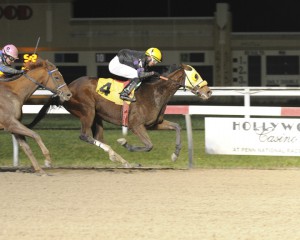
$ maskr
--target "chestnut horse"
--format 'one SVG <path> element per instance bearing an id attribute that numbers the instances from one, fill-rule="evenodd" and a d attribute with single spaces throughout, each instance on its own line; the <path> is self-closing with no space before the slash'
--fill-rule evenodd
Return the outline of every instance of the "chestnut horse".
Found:
<path id="1" fill-rule="evenodd" d="M 190 91 L 196 95 L 201 99 L 205 100 L 210 98 L 212 92 L 196 70 L 188 65 L 182 64 L 179 66 L 174 65 L 170 66 L 169 71 L 159 78 L 155 77 L 143 81 L 135 93 L 136 102 L 129 104 L 128 127 L 140 140 L 145 146 L 140 146 L 130 145 L 125 138 L 117 139 L 120 144 L 130 151 L 151 151 L 153 145 L 146 130 L 176 130 L 176 141 L 175 150 L 171 157 L 174 162 L 178 158 L 181 147 L 180 125 L 176 123 L 164 120 L 164 113 L 169 101 L 179 88 L 183 88 Z M 81 130 L 80 139 L 88 143 L 93 144 L 105 150 L 109 154 L 110 160 L 120 162 L 126 167 L 131 166 L 128 162 L 112 150 L 111 147 L 103 143 L 103 120 L 116 125 L 124 125 L 122 116 L 123 112 L 122 104 L 118 105 L 101 96 L 95 91 L 98 83 L 98 78 L 94 77 L 83 76 L 75 80 L 68 85 L 73 97 L 62 105 L 73 115 L 80 119 L 81 125 Z M 29 127 L 32 127 L 40 121 L 46 114 L 51 105 L 57 104 L 52 98 L 40 111 Z M 106 93 L 109 94 L 109 89 L 105 89 Z"/>
<path id="2" fill-rule="evenodd" d="M 6 81 L 0 81 L 0 129 L 2 129 L 13 134 L 19 144 L 29 159 L 35 172 L 39 174 L 46 174 L 44 170 L 39 165 L 30 147 L 26 141 L 26 137 L 30 137 L 34 139 L 39 146 L 45 158 L 45 166 L 51 166 L 51 159 L 49 151 L 38 134 L 25 126 L 20 122 L 22 117 L 22 107 L 25 103 L 39 86 L 49 90 L 57 96 L 59 97 L 61 102 L 68 101 L 72 95 L 61 74 L 55 66 L 47 60 L 39 59 L 35 62 L 29 62 L 24 64 L 24 66 L 27 71 L 25 74 L 21 75 L 17 79 Z"/>

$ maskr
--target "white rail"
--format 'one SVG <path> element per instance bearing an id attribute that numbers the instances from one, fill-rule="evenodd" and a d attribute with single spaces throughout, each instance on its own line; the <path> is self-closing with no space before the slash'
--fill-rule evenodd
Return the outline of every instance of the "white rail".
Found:
<path id="1" fill-rule="evenodd" d="M 300 87 L 211 87 L 212 91 L 212 97 L 225 96 L 244 96 L 244 106 L 207 106 L 203 105 L 199 106 L 190 106 L 188 114 L 207 115 L 238 115 L 246 117 L 255 116 L 300 116 L 300 110 L 296 107 L 257 107 L 251 106 L 251 98 L 258 96 L 267 96 L 265 97 L 274 96 L 280 97 L 278 96 L 300 97 Z M 38 113 L 42 106 L 43 105 L 23 105 L 23 113 L 32 113 L 30 114 Z M 52 107 L 48 113 L 51 114 L 69 114 L 64 108 L 58 108 Z M 195 97 L 193 94 L 187 91 L 180 90 L 176 92 L 175 97 Z M 44 90 L 38 90 L 33 94 L 36 96 L 40 96 L 40 97 L 53 95 L 50 91 Z M 168 106 L 175 111 L 175 115 L 177 110 L 172 106 Z M 168 115 L 173 113 L 167 110 Z M 176 109 L 181 109 L 177 105 Z M 182 106 L 181 108 L 188 107 L 186 106 Z"/>

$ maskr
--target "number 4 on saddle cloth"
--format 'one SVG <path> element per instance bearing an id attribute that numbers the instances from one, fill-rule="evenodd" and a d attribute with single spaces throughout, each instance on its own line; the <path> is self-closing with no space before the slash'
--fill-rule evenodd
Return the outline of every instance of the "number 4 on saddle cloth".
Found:
<path id="1" fill-rule="evenodd" d="M 126 102 L 130 105 L 130 101 L 124 101 L 121 99 L 120 98 L 120 94 L 125 86 L 129 83 L 129 80 L 125 81 L 121 81 L 110 78 L 99 78 L 96 90 L 96 92 L 104 98 L 113 102 L 118 105 L 123 105 L 124 102 Z M 135 90 L 135 89 L 131 92 L 130 97 L 133 97 Z"/>
<path id="2" fill-rule="evenodd" d="M 129 82 L 130 80 L 125 81 L 121 81 L 110 78 L 98 78 L 98 83 L 96 88 L 96 92 L 101 96 L 106 99 L 113 102 L 118 105 L 123 105 L 122 110 L 122 123 L 123 127 L 127 128 L 128 124 L 128 120 L 129 106 L 132 103 L 129 101 L 125 101 L 121 99 L 120 98 L 120 93 Z M 136 89 L 133 89 L 129 96 L 132 98 L 134 94 L 135 90 Z M 126 131 L 128 130 L 124 130 L 122 131 Z"/>

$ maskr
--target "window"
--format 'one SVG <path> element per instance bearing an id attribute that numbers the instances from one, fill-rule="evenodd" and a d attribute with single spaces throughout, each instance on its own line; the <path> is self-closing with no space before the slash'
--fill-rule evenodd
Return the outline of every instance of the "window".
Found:
<path id="1" fill-rule="evenodd" d="M 76 79 L 87 74 L 87 70 L 86 66 L 58 66 L 58 70 L 60 71 L 63 76 L 66 83 L 68 84 L 75 80 Z"/>
<path id="2" fill-rule="evenodd" d="M 204 62 L 205 58 L 205 54 L 203 53 L 182 53 L 180 56 L 180 58 L 181 62 L 185 63 L 186 62 Z"/>
<path id="3" fill-rule="evenodd" d="M 56 64 L 57 63 L 77 63 L 79 58 L 77 53 L 56 53 L 54 56 Z"/>
<path id="4" fill-rule="evenodd" d="M 299 57 L 297 56 L 267 56 L 266 60 L 267 62 L 267 75 L 298 75 L 299 73 Z"/>
<path id="5" fill-rule="evenodd" d="M 111 61 L 111 59 L 113 59 L 116 55 L 116 53 L 96 53 L 95 58 L 95 62 L 98 63 L 107 63 Z"/>

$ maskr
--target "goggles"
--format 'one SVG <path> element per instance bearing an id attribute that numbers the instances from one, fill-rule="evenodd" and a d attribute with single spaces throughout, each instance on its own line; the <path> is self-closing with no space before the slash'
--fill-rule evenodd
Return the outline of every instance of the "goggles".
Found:
<path id="1" fill-rule="evenodd" d="M 14 62 L 16 59 L 11 56 L 7 55 L 6 56 L 10 61 Z"/>
<path id="2" fill-rule="evenodd" d="M 158 62 L 159 61 L 155 60 L 152 56 L 151 58 L 153 63 L 157 64 Z"/>

